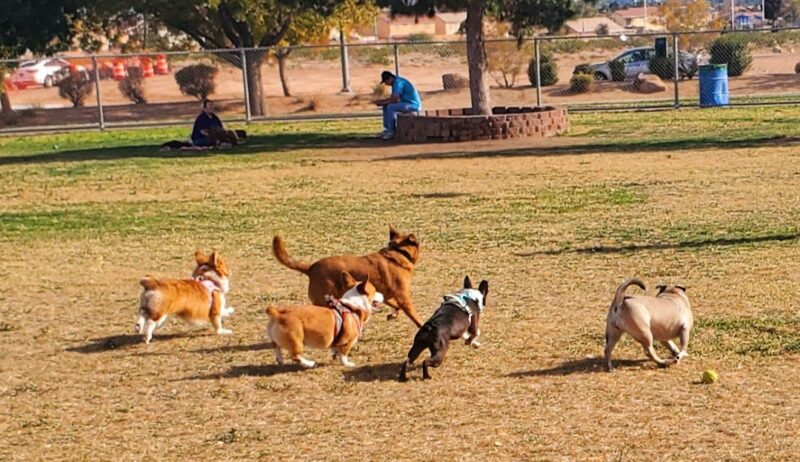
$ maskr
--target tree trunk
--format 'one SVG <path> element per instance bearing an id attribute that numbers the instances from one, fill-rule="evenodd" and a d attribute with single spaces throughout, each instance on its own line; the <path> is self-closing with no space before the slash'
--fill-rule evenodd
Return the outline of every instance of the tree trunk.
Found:
<path id="1" fill-rule="evenodd" d="M 13 112 L 5 83 L 6 76 L 4 71 L 0 68 L 0 114 L 7 116 Z"/>
<path id="2" fill-rule="evenodd" d="M 266 56 L 266 52 L 259 50 L 247 51 L 247 64 L 246 68 L 248 87 L 250 109 L 253 116 L 261 116 L 265 115 L 265 107 L 263 99 L 262 71 L 262 64 Z"/>
<path id="3" fill-rule="evenodd" d="M 288 59 L 290 50 L 284 51 L 282 50 L 275 54 L 278 61 L 278 65 L 279 75 L 281 83 L 284 96 L 287 97 L 291 96 L 286 73 L 286 63 Z"/>
<path id="4" fill-rule="evenodd" d="M 473 115 L 491 115 L 489 88 L 487 74 L 487 59 L 485 47 L 485 39 L 483 29 L 483 19 L 484 13 L 482 0 L 469 0 L 465 28 L 467 43 L 467 57 L 469 73 L 471 100 Z"/>

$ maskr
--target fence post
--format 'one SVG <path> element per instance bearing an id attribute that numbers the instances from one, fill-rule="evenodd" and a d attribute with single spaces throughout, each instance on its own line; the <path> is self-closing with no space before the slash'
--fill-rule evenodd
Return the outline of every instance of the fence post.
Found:
<path id="1" fill-rule="evenodd" d="M 244 97 L 246 116 L 246 122 L 250 123 L 252 119 L 250 103 L 249 92 L 249 85 L 247 73 L 247 64 L 246 51 L 242 48 L 240 51 L 240 59 L 242 66 L 243 81 Z"/>
<path id="2" fill-rule="evenodd" d="M 347 45 L 345 43 L 345 37 L 342 31 L 340 29 L 339 33 L 340 41 L 340 51 L 342 70 L 343 87 L 341 91 L 343 93 L 351 93 L 352 91 L 350 84 L 349 65 L 349 61 Z"/>
<path id="3" fill-rule="evenodd" d="M 100 75 L 97 57 L 93 55 L 92 61 L 94 68 L 95 89 L 96 95 L 96 99 L 98 111 L 99 123 L 99 127 L 102 132 L 105 128 L 104 113 L 102 103 L 100 88 Z"/>
<path id="4" fill-rule="evenodd" d="M 680 63 L 679 56 L 678 41 L 678 37 L 677 33 L 673 33 L 673 48 L 674 86 L 674 106 L 676 109 L 680 107 L 679 92 L 680 69 L 679 68 Z"/>
<path id="5" fill-rule="evenodd" d="M 537 106 L 541 106 L 541 71 L 540 48 L 540 41 L 538 38 L 534 38 L 535 55 L 536 75 L 536 96 Z"/>
<path id="6" fill-rule="evenodd" d="M 395 71 L 395 75 L 399 76 L 400 75 L 399 70 L 399 47 L 397 43 L 393 44 L 394 50 L 394 55 Z"/>

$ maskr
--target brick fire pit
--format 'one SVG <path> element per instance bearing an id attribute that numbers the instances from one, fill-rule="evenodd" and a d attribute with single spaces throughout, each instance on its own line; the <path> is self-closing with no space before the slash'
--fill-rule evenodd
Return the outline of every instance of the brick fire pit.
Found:
<path id="1" fill-rule="evenodd" d="M 419 116 L 408 114 L 400 114 L 397 121 L 396 138 L 399 142 L 463 141 L 533 137 L 548 137 L 565 132 L 570 127 L 566 108 L 547 106 L 542 107 L 496 107 L 492 109 L 493 115 L 471 115 L 471 109 L 458 109 L 423 111 Z"/>

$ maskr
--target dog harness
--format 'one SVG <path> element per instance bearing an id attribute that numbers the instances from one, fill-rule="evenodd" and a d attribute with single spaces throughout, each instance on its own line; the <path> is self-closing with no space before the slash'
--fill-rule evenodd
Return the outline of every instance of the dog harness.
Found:
<path id="1" fill-rule="evenodd" d="M 209 296 L 209 307 L 213 306 L 214 301 L 213 294 L 214 291 L 218 291 L 222 294 L 222 290 L 213 280 L 209 279 L 203 278 L 203 276 L 198 276 L 195 280 L 201 284 L 207 291 Z"/>
<path id="2" fill-rule="evenodd" d="M 348 307 L 340 300 L 330 295 L 325 296 L 328 306 L 332 311 L 334 315 L 335 324 L 334 325 L 334 337 L 331 346 L 337 345 L 343 332 L 343 327 L 345 320 L 348 316 L 353 316 L 353 318 L 356 322 L 359 332 L 361 331 L 360 317 L 353 313 L 352 309 Z"/>
<path id="3" fill-rule="evenodd" d="M 472 300 L 477 304 L 479 313 L 482 312 L 482 306 L 480 302 L 472 298 L 468 292 L 464 291 L 454 294 L 447 294 L 443 296 L 444 300 L 443 305 L 451 305 L 455 306 L 468 314 L 468 318 L 470 322 L 473 315 L 473 309 L 468 305 L 468 300 Z"/>

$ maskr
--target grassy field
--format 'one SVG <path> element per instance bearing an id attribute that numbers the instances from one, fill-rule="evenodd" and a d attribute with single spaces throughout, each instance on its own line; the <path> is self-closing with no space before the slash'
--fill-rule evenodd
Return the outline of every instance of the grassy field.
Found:
<path id="1" fill-rule="evenodd" d="M 152 146 L 187 134 L 185 128 L 0 138 L 0 250 L 3 256 L 0 307 L 0 460 L 565 460 L 619 461 L 658 460 L 743 461 L 797 460 L 800 399 L 800 247 L 800 107 L 575 115 L 570 135 L 543 141 L 400 146 L 368 139 L 378 128 L 376 120 L 253 126 L 246 146 L 212 153 L 165 153 Z M 408 319 L 373 318 L 352 357 L 358 367 L 346 370 L 321 351 L 308 354 L 321 365 L 309 371 L 277 366 L 264 334 L 266 304 L 303 302 L 308 279 L 277 264 L 269 246 L 275 232 L 284 236 L 290 253 L 307 261 L 332 254 L 373 252 L 386 243 L 389 223 L 417 234 L 423 245 L 413 285 L 414 303 L 426 318 L 467 274 L 492 284 L 480 351 L 454 344 L 443 367 L 432 370 L 433 380 L 423 382 L 417 369 L 405 385 L 394 381 L 416 330 Z M 696 320 L 688 359 L 664 371 L 645 361 L 640 346 L 627 338 L 615 351 L 617 371 L 608 375 L 601 368 L 605 315 L 617 284 L 637 274 L 652 287 L 661 282 L 687 284 Z M 238 309 L 227 324 L 235 335 L 223 337 L 170 319 L 149 346 L 133 333 L 140 275 L 189 276 L 195 248 L 219 248 L 233 270 L 230 303 Z M 707 367 L 719 371 L 720 383 L 702 386 L 698 379 Z"/>

